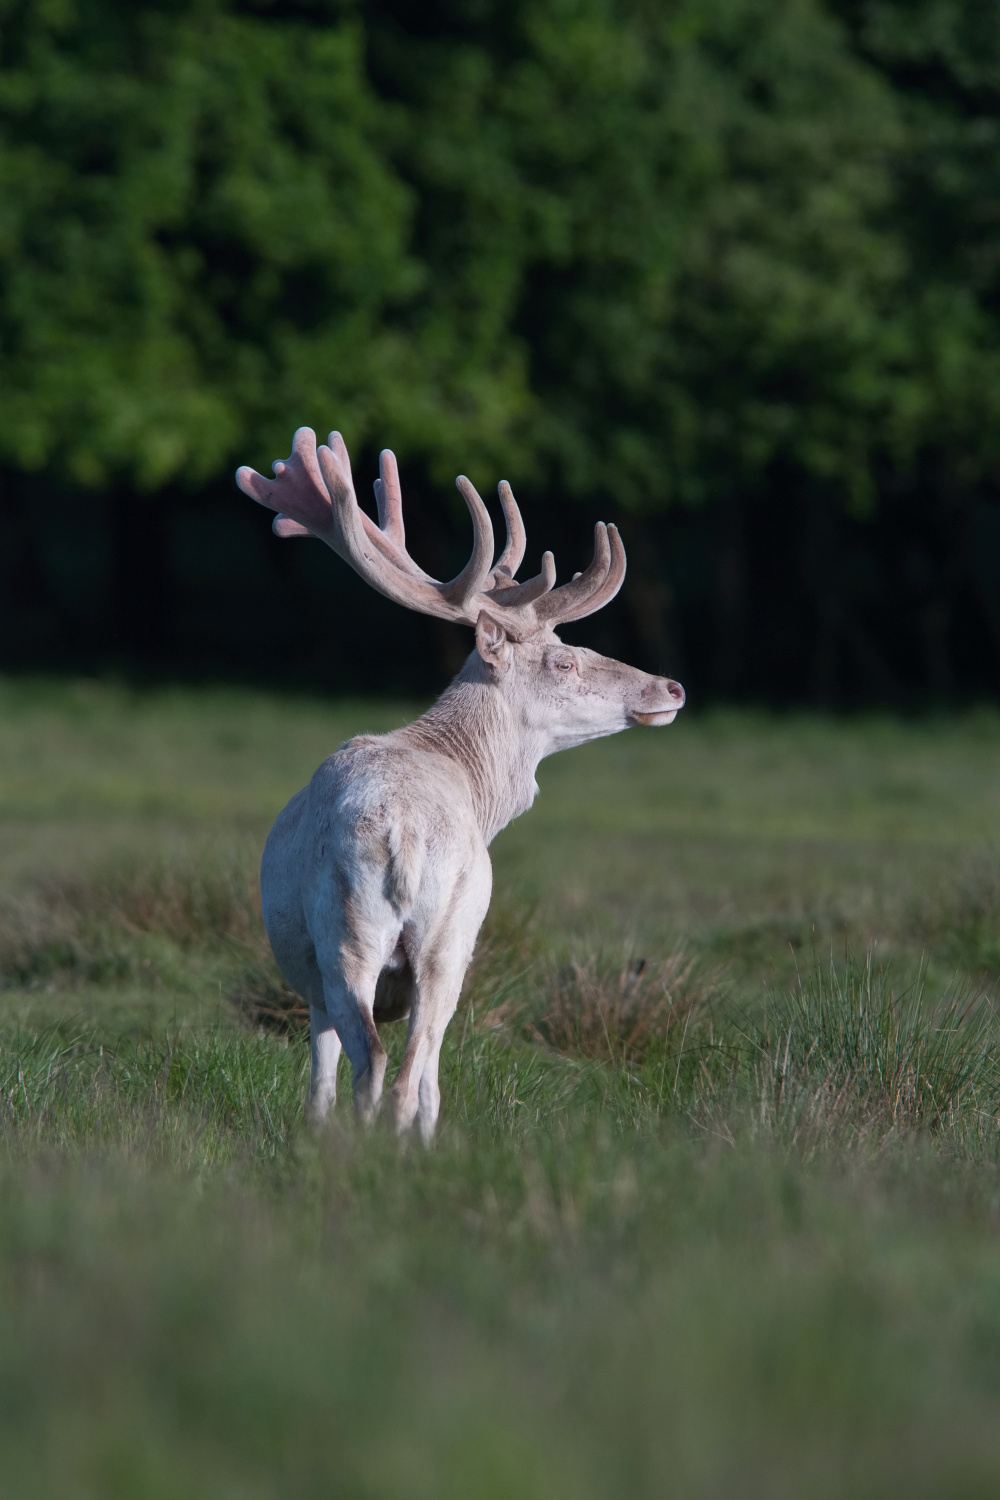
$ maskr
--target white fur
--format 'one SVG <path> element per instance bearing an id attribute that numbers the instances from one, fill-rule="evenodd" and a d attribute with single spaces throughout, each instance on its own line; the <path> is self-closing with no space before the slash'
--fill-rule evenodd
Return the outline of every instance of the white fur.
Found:
<path id="1" fill-rule="evenodd" d="M 375 1024 L 380 1008 L 378 991 L 396 989 L 396 1013 L 409 1001 L 409 1030 L 404 1057 L 391 1091 L 395 1123 L 400 1132 L 417 1122 L 424 1141 L 433 1136 L 439 1108 L 438 1061 L 444 1033 L 453 1014 L 491 891 L 490 840 L 534 800 L 536 766 L 547 754 L 625 729 L 641 714 L 669 723 L 685 700 L 678 685 L 559 641 L 551 629 L 516 643 L 494 627 L 480 630 L 478 645 L 458 677 L 429 711 L 414 723 L 382 737 L 361 736 L 342 745 L 278 817 L 265 847 L 261 878 L 264 918 L 273 949 L 285 977 L 310 1003 L 313 1038 L 308 1113 L 321 1119 L 334 1101 L 341 1041 L 352 1063 L 356 1108 L 366 1120 L 378 1111 L 387 1060 Z"/>
<path id="2" fill-rule="evenodd" d="M 615 526 L 596 525 L 594 558 L 586 571 L 557 589 L 551 552 L 534 579 L 514 581 L 525 550 L 525 528 L 509 485 L 501 481 L 498 492 L 507 528 L 506 546 L 496 563 L 490 514 L 467 478 L 457 480 L 474 524 L 473 554 L 463 571 L 447 584 L 431 579 L 406 552 L 398 469 L 392 452 L 383 450 L 376 490 L 378 526 L 358 507 L 347 449 L 339 432 L 318 448 L 312 429 L 298 429 L 290 458 L 274 464 L 274 480 L 242 467 L 236 481 L 248 496 L 278 514 L 273 526 L 279 536 L 313 536 L 325 542 L 374 588 L 410 609 L 476 626 L 476 650 L 438 702 L 416 722 L 384 737 L 361 736 L 340 747 L 279 815 L 266 844 L 261 871 L 263 915 L 274 953 L 288 982 L 309 1001 L 312 1029 L 312 1074 L 306 1111 L 321 1119 L 334 1101 L 341 1043 L 353 1064 L 355 1105 L 364 1119 L 373 1117 L 380 1104 L 387 1058 L 375 1023 L 409 1014 L 408 1044 L 392 1090 L 396 1126 L 406 1131 L 416 1119 L 425 1141 L 433 1136 L 439 1108 L 438 1058 L 492 891 L 488 843 L 536 796 L 535 770 L 542 757 L 637 724 L 670 724 L 685 700 L 680 686 L 559 641 L 553 627 L 600 610 L 617 593 L 625 576 L 625 552 Z"/>

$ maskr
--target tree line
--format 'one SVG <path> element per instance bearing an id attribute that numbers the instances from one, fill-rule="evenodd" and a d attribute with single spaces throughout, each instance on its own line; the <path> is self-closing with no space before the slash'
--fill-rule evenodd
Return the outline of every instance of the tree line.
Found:
<path id="1" fill-rule="evenodd" d="M 362 479 L 388 444 L 400 458 L 415 549 L 432 572 L 459 566 L 467 540 L 453 475 L 466 471 L 484 492 L 506 476 L 524 503 L 532 558 L 553 545 L 562 573 L 582 566 L 594 516 L 620 521 L 631 558 L 626 593 L 588 638 L 714 695 L 831 703 L 942 701 L 997 692 L 1000 664 L 1000 10 L 989 0 L 440 0 L 0 0 L 0 573 L 8 604 L 0 665 L 254 674 L 344 688 L 433 686 L 463 645 L 435 625 L 409 622 L 401 651 L 397 619 L 309 543 L 278 545 L 231 487 L 232 468 L 285 455 L 295 425 L 342 429 Z"/>

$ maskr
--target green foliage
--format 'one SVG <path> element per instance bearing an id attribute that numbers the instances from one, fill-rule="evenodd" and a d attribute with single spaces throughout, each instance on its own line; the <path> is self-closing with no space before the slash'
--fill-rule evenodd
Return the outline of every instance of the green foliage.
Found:
<path id="1" fill-rule="evenodd" d="M 6 453 L 17 464 L 33 469 L 57 459 L 75 478 L 96 485 L 123 471 L 145 488 L 181 475 L 192 484 L 216 473 L 248 441 L 280 448 L 293 421 L 322 423 L 332 411 L 354 432 L 395 426 L 398 405 L 429 420 L 421 333 L 405 337 L 394 324 L 424 273 L 407 249 L 411 197 L 384 158 L 394 115 L 378 105 L 364 76 L 360 25 L 338 6 L 316 24 L 245 12 L 216 0 L 169 5 L 87 4 L 5 7 L 0 106 L 3 121 L 2 388 Z"/>
<path id="2" fill-rule="evenodd" d="M 853 54 L 839 25 L 813 0 L 704 0 L 665 6 L 550 0 L 506 10 L 507 55 L 443 38 L 425 44 L 411 89 L 431 128 L 414 136 L 407 168 L 422 190 L 432 259 L 474 265 L 480 238 L 490 237 L 476 286 L 507 297 L 520 333 L 530 341 L 535 408 L 531 445 L 574 494 L 611 496 L 617 504 L 643 508 L 676 497 L 693 500 L 761 474 L 779 455 L 839 484 L 861 504 L 871 495 L 873 453 L 889 436 L 908 452 L 915 438 L 914 392 L 927 377 L 913 339 L 927 312 L 906 304 L 909 250 L 894 221 L 893 165 L 908 146 L 897 100 L 883 78 Z M 510 246 L 502 276 L 489 274 L 503 244 Z M 398 55 L 396 71 L 409 79 L 408 56 Z M 521 259 L 521 287 L 506 268 Z"/>
<path id="3" fill-rule="evenodd" d="M 173 5 L 87 4 L 4 7 L 3 125 L 3 393 L 7 452 L 17 463 L 37 468 L 58 453 L 73 476 L 95 485 L 121 469 L 149 487 L 182 473 L 195 482 L 214 472 L 276 405 L 310 414 L 327 402 L 350 415 L 392 381 L 395 345 L 383 323 L 387 307 L 404 295 L 415 274 L 405 255 L 407 196 L 381 161 L 375 104 L 361 74 L 358 27 L 346 22 L 321 30 L 248 15 L 212 0 Z"/>
<path id="4" fill-rule="evenodd" d="M 458 463 L 503 461 L 515 476 L 556 476 L 564 493 L 645 509 L 754 483 L 781 461 L 863 511 L 929 452 L 951 483 L 973 485 L 996 459 L 997 151 L 1000 40 L 992 7 L 928 0 L 918 7 L 811 0 L 524 0 L 504 5 L 241 5 L 229 0 L 127 5 L 116 0 L 5 1 L 0 11 L 0 393 L 3 454 L 17 468 L 58 467 L 91 486 L 123 474 L 142 487 L 202 482 L 241 455 L 263 462 L 284 449 L 294 424 L 338 421 L 353 444 L 384 441 L 450 475 Z"/>

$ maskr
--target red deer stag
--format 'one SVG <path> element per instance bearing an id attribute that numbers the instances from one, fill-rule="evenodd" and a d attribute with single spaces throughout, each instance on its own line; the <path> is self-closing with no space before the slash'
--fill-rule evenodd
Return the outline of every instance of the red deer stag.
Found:
<path id="1" fill-rule="evenodd" d="M 314 536 L 327 544 L 376 590 L 407 608 L 474 627 L 476 648 L 439 700 L 417 721 L 384 736 L 361 735 L 340 746 L 280 814 L 266 842 L 261 873 L 263 916 L 274 954 L 287 981 L 310 1004 L 312 1071 L 306 1109 L 313 1119 L 325 1116 L 335 1098 L 337 1064 L 342 1044 L 351 1060 L 356 1111 L 369 1120 L 379 1108 L 387 1060 L 376 1022 L 410 1016 L 406 1048 L 392 1091 L 395 1125 L 401 1133 L 417 1122 L 424 1141 L 432 1138 L 439 1111 L 438 1057 L 490 899 L 492 878 L 488 844 L 503 827 L 530 807 L 537 792 L 535 770 L 544 756 L 637 725 L 669 725 L 686 699 L 681 685 L 559 641 L 554 627 L 590 615 L 616 596 L 625 575 L 625 553 L 615 526 L 596 525 L 594 558 L 586 571 L 556 589 L 554 557 L 546 551 L 539 575 L 521 583 L 514 581 L 526 547 L 523 522 L 508 483 L 498 486 L 508 537 L 498 562 L 488 511 L 468 478 L 456 480 L 473 520 L 474 540 L 470 561 L 452 581 L 441 584 L 422 570 L 406 551 L 398 472 L 392 452 L 382 452 L 376 491 L 378 525 L 358 507 L 347 449 L 336 431 L 318 450 L 312 429 L 297 430 L 290 459 L 273 464 L 273 480 L 241 467 L 236 482 L 250 498 L 278 513 L 272 527 L 279 537 Z"/>

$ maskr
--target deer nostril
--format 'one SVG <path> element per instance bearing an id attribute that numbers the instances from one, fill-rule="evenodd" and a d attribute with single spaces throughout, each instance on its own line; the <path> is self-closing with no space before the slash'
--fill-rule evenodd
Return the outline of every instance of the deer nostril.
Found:
<path id="1" fill-rule="evenodd" d="M 672 699 L 680 700 L 684 698 L 684 691 L 681 685 L 675 681 L 670 679 L 666 680 L 667 692 Z"/>

